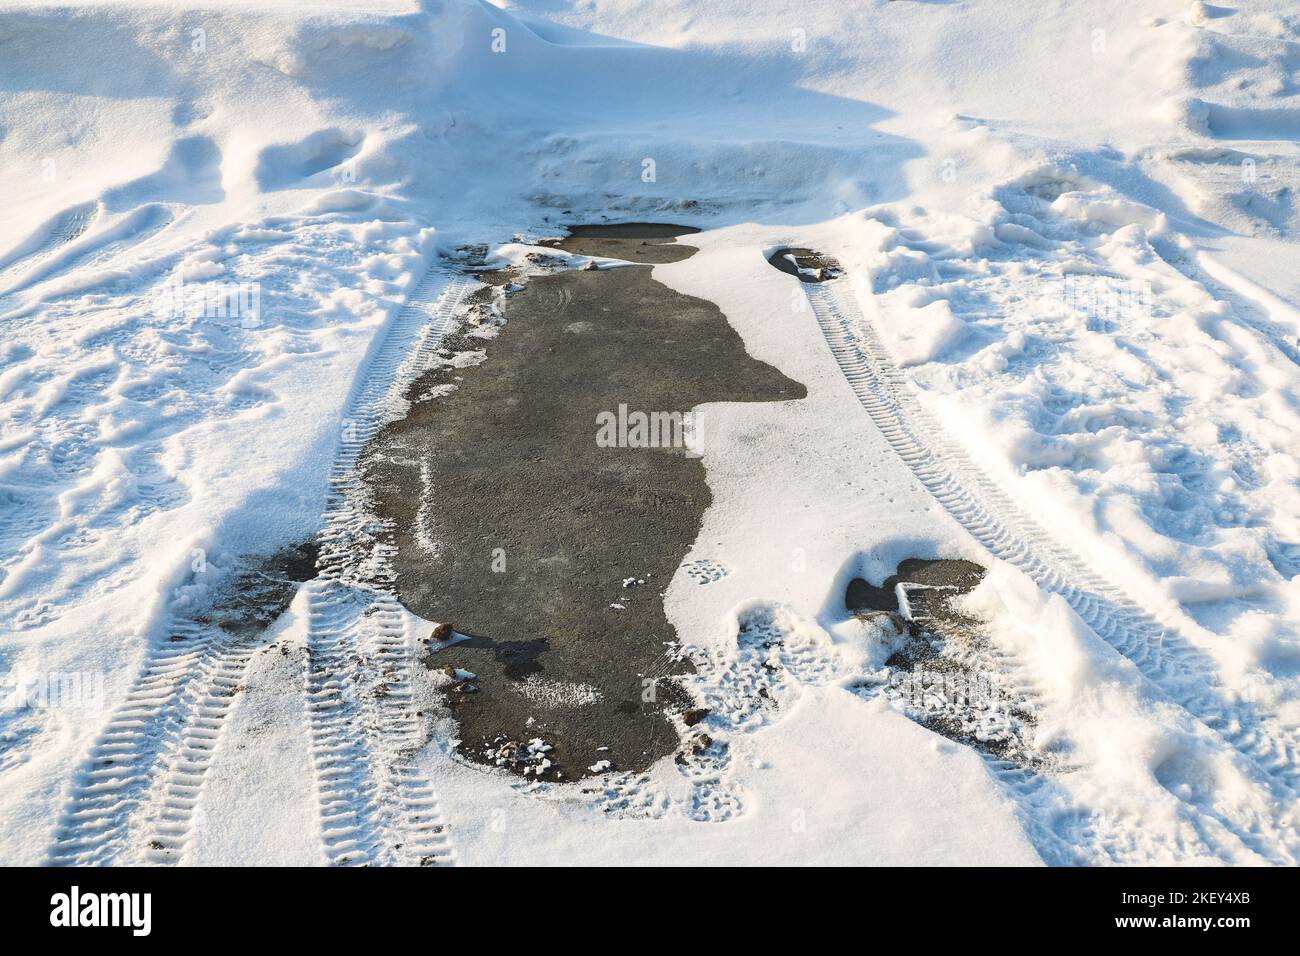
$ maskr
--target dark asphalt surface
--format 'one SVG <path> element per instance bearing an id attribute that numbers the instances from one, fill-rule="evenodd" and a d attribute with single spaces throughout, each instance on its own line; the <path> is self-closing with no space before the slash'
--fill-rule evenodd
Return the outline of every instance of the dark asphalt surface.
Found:
<path id="1" fill-rule="evenodd" d="M 634 411 L 683 412 L 704 401 L 786 401 L 805 397 L 805 388 L 747 354 L 739 337 L 715 304 L 670 290 L 641 265 L 598 271 L 574 271 L 536 278 L 506 300 L 507 322 L 480 367 L 434 371 L 414 384 L 412 396 L 449 381 L 458 387 L 448 396 L 416 403 L 405 418 L 383 430 L 362 461 L 380 516 L 393 522 L 398 592 L 408 608 L 428 620 L 451 623 L 469 639 L 428 655 L 429 666 L 451 666 L 474 673 L 473 691 L 445 695 L 460 726 L 462 753 L 491 763 L 499 749 L 540 737 L 552 746 L 546 779 L 575 779 L 602 759 L 621 769 L 642 769 L 678 747 L 678 733 L 665 712 L 691 705 L 672 679 L 653 680 L 654 700 L 647 700 L 642 675 L 665 674 L 665 645 L 678 637 L 665 615 L 661 595 L 692 544 L 711 498 L 701 461 L 681 448 L 599 447 L 596 416 L 625 404 Z M 663 235 L 610 235 L 608 227 L 564 241 L 573 251 L 660 262 L 694 253 Z M 418 514 L 426 514 L 436 554 L 421 548 L 415 534 Z M 628 577 L 646 582 L 624 588 Z M 475 339 L 459 347 L 484 347 Z"/>

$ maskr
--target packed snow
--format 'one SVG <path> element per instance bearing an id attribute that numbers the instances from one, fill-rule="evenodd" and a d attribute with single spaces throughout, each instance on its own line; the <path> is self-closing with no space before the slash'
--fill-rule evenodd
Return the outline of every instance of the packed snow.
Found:
<path id="1" fill-rule="evenodd" d="M 338 765 L 376 788 L 360 831 L 425 849 L 378 853 L 374 863 L 1294 864 L 1300 860 L 1300 206 L 1300 11 L 1284 0 L 1118 2 L 564 0 L 90 4 L 0 3 L 0 598 L 0 862 L 324 863 L 369 861 L 339 830 Z M 419 749 L 385 735 L 387 710 L 342 743 L 331 693 L 360 708 L 370 674 L 333 679 L 313 666 L 312 629 L 375 627 L 376 658 L 403 688 L 437 682 L 409 660 L 434 627 L 389 601 L 363 613 L 320 580 L 298 584 L 258 643 L 218 648 L 190 636 L 214 595 L 263 559 L 314 539 L 327 551 L 347 535 L 332 497 L 376 423 L 403 411 L 393 396 L 472 286 L 453 267 L 476 256 L 526 275 L 539 252 L 563 269 L 622 264 L 540 247 L 566 224 L 630 221 L 694 224 L 695 257 L 653 268 L 660 283 L 718 304 L 752 354 L 808 388 L 806 400 L 700 407 L 711 502 L 691 554 L 670 583 L 628 577 L 624 614 L 660 593 L 710 717 L 696 759 L 629 774 L 598 759 L 583 783 L 544 781 L 546 741 L 528 745 L 530 778 L 460 760 L 451 716 L 437 712 Z M 966 558 L 991 570 L 960 606 L 988 632 L 984 667 L 1031 708 L 1035 766 L 1011 766 L 911 720 L 887 695 L 889 639 L 843 609 L 850 578 L 881 582 L 907 557 Z M 766 262 L 783 246 L 812 247 L 838 260 L 844 276 L 809 288 Z M 530 678 L 538 708 L 599 698 L 593 686 Z M 491 368 L 491 327 L 484 346 L 449 360 Z"/>

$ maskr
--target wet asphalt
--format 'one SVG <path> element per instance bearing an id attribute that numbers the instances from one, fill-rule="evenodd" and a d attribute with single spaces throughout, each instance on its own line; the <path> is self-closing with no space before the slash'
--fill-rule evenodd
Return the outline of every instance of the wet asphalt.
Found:
<path id="1" fill-rule="evenodd" d="M 472 759 L 535 772 L 537 759 L 518 759 L 531 739 L 545 740 L 551 765 L 542 779 L 575 779 L 606 760 L 615 769 L 639 770 L 678 748 L 679 736 L 670 714 L 692 705 L 672 677 L 689 666 L 665 656 L 679 636 L 664 614 L 662 594 L 692 545 L 711 497 L 701 460 L 682 447 L 603 447 L 597 441 L 599 415 L 627 410 L 683 414 L 701 402 L 789 401 L 805 397 L 805 387 L 751 357 L 719 308 L 706 300 L 680 294 L 655 280 L 649 264 L 593 271 L 571 271 L 534 278 L 504 301 L 506 324 L 494 340 L 452 337 L 449 349 L 485 348 L 481 366 L 432 370 L 413 385 L 410 396 L 426 395 L 437 386 L 455 385 L 451 393 L 415 401 L 405 418 L 383 429 L 360 463 L 380 518 L 391 523 L 399 597 L 410 610 L 431 621 L 450 622 L 463 640 L 425 655 L 427 667 L 460 671 L 445 699 L 459 725 L 460 752 Z M 556 245 L 572 252 L 652 263 L 679 261 L 696 251 L 672 238 L 690 230 L 655 225 L 580 229 Z"/>

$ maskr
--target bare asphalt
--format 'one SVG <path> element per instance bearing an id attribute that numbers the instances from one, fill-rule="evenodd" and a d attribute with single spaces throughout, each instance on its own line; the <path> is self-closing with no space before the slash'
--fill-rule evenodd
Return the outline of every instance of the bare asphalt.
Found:
<path id="1" fill-rule="evenodd" d="M 598 415 L 620 409 L 685 413 L 698 403 L 794 400 L 805 396 L 804 387 L 750 356 L 723 314 L 709 301 L 677 293 L 654 279 L 649 264 L 595 271 L 571 271 L 532 279 L 505 301 L 506 323 L 480 367 L 434 370 L 412 386 L 412 396 L 444 383 L 457 386 L 450 394 L 417 402 L 374 440 L 361 463 L 381 517 L 392 521 L 398 594 L 408 608 L 430 621 L 449 622 L 467 639 L 428 654 L 427 666 L 460 671 L 446 698 L 460 726 L 461 752 L 475 759 L 533 773 L 541 762 L 526 744 L 538 738 L 551 747 L 544 779 L 575 779 L 606 760 L 615 769 L 641 769 L 678 748 L 678 732 L 667 714 L 692 706 L 671 677 L 687 665 L 668 663 L 664 651 L 678 636 L 664 614 L 662 594 L 693 542 L 711 498 L 701 461 L 680 447 L 602 447 L 597 443 Z M 671 237 L 689 230 L 655 226 L 581 228 L 558 245 L 575 252 L 651 262 L 675 261 L 696 251 Z M 477 340 L 462 340 L 451 348 L 483 348 Z M 420 544 L 420 521 L 435 548 Z"/>

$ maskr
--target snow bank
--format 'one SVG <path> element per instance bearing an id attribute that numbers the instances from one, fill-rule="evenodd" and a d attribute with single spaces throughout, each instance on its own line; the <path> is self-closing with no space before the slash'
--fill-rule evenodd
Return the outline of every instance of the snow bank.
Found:
<path id="1" fill-rule="evenodd" d="M 1300 618 L 1296 216 L 1294 16 L 1281 0 L 1235 9 L 1162 0 L 1142 12 L 1105 0 L 1052 9 L 1012 2 L 811 4 L 622 0 L 425 3 L 209 4 L 0 4 L 0 179 L 9 184 L 0 245 L 0 665 L 5 672 L 106 675 L 104 708 L 89 714 L 27 708 L 0 714 L 0 857 L 39 861 L 78 760 L 166 627 L 170 606 L 196 607 L 242 561 L 314 534 L 348 395 L 384 332 L 438 254 L 486 242 L 492 262 L 518 261 L 561 221 L 659 219 L 703 226 L 700 256 L 655 271 L 664 282 L 719 303 L 755 354 L 808 386 L 807 401 L 732 408 L 704 460 L 714 498 L 695 550 L 665 597 L 683 639 L 735 664 L 744 615 L 779 617 L 822 670 L 789 700 L 791 717 L 753 737 L 741 785 L 759 811 L 692 843 L 701 858 L 754 861 L 759 846 L 786 860 L 1034 862 L 1021 828 L 1115 859 L 1248 861 L 1287 853 L 1284 817 L 1229 749 L 1160 697 L 1062 607 L 1000 567 L 973 600 L 1007 650 L 1033 663 L 1050 703 L 1042 743 L 1071 752 L 1081 771 L 1010 809 L 976 757 L 848 694 L 838 683 L 881 663 L 844 619 L 841 597 L 848 577 L 882 578 L 905 556 L 987 557 L 900 465 L 839 374 L 798 287 L 764 263 L 761 250 L 796 243 L 835 254 L 870 318 L 934 416 L 1035 518 L 1215 661 L 1216 692 L 1250 698 L 1291 729 L 1300 724 L 1295 637 Z M 574 822 L 474 771 L 439 764 L 469 860 L 554 860 L 557 853 L 636 853 L 661 862 L 694 824 L 622 822 L 607 843 L 601 819 Z M 242 856 L 260 837 L 239 827 L 239 779 L 278 764 L 232 751 L 213 771 L 226 811 L 213 810 L 200 858 Z M 305 821 L 302 754 L 281 734 L 287 783 L 276 819 Z M 248 741 L 260 715 L 292 721 L 290 695 L 261 694 L 232 718 L 232 735 Z M 483 819 L 486 792 L 534 835 L 507 841 Z M 1130 845 L 1094 847 L 1094 821 L 1119 820 Z M 269 664 L 255 671 L 264 688 L 299 675 Z M 809 839 L 788 836 L 793 811 L 808 813 Z M 276 858 L 305 860 L 311 848 L 286 840 Z"/>

